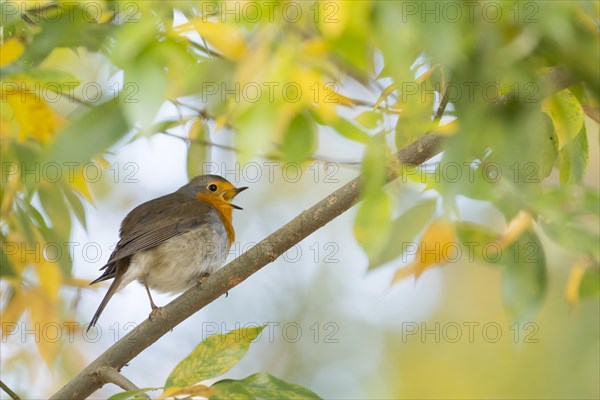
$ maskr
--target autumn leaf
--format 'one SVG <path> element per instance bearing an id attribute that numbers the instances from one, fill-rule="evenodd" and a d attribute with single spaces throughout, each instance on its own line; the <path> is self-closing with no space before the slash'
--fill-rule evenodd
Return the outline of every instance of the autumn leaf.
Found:
<path id="1" fill-rule="evenodd" d="M 36 273 L 38 275 L 40 287 L 52 304 L 56 304 L 59 297 L 59 290 L 62 284 L 62 274 L 58 264 L 44 260 L 42 260 L 35 265 Z"/>
<path id="2" fill-rule="evenodd" d="M 7 38 L 0 46 L 0 67 L 3 67 L 15 61 L 20 58 L 25 49 L 23 42 L 18 38 Z"/>
<path id="3" fill-rule="evenodd" d="M 565 296 L 568 303 L 572 306 L 576 306 L 579 302 L 579 288 L 582 280 L 585 273 L 585 267 L 579 261 L 571 267 L 567 281 L 565 289 Z"/>
<path id="4" fill-rule="evenodd" d="M 204 21 L 201 17 L 183 25 L 176 28 L 176 32 L 185 32 L 194 29 L 215 48 L 218 52 L 231 59 L 236 60 L 242 59 L 247 52 L 246 44 L 240 30 L 234 26 L 229 24 Z"/>
<path id="5" fill-rule="evenodd" d="M 37 93 L 30 91 L 18 91 L 5 94 L 6 101 L 12 110 L 14 117 L 18 123 L 19 129 L 17 136 L 20 141 L 24 141 L 27 137 L 33 137 L 38 139 L 43 142 L 47 142 L 59 127 L 63 126 L 63 118 L 53 111 L 48 105 Z"/>
<path id="6" fill-rule="evenodd" d="M 30 293 L 21 287 L 16 287 L 13 294 L 8 303 L 5 307 L 0 317 L 2 332 L 2 338 L 7 338 L 5 337 L 13 332 L 8 329 L 16 328 L 17 324 L 30 303 Z"/>
<path id="7" fill-rule="evenodd" d="M 521 210 L 510 222 L 506 230 L 502 236 L 498 241 L 498 248 L 505 248 L 517 240 L 524 232 L 532 227 L 533 221 L 531 214 L 529 212 Z"/>
<path id="8" fill-rule="evenodd" d="M 52 366 L 59 351 L 60 345 L 60 332 L 56 330 L 61 321 L 58 315 L 58 304 L 49 298 L 45 291 L 40 289 L 36 289 L 31 292 L 29 304 L 30 316 L 30 322 L 32 326 L 38 326 L 46 333 L 37 342 L 38 351 L 48 366 Z"/>
<path id="9" fill-rule="evenodd" d="M 408 266 L 397 270 L 391 282 L 392 285 L 413 274 L 417 278 L 426 270 L 436 265 L 443 264 L 454 259 L 456 251 L 453 246 L 456 246 L 456 236 L 453 225 L 448 219 L 441 218 L 436 220 L 427 228 L 420 241 L 416 243 L 417 248 L 414 261 Z"/>

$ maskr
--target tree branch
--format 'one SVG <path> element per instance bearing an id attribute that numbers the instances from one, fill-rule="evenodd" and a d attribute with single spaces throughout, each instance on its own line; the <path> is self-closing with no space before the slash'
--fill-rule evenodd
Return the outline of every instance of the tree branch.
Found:
<path id="1" fill-rule="evenodd" d="M 301 214 L 246 252 L 208 277 L 202 284 L 194 287 L 175 299 L 164 307 L 163 312 L 154 317 L 152 321 L 147 320 L 143 322 L 133 331 L 114 344 L 53 396 L 52 399 L 82 399 L 87 397 L 103 385 L 104 381 L 100 376 L 100 370 L 104 368 L 120 369 L 145 349 L 181 322 L 237 285 L 268 264 L 272 262 L 294 245 L 350 208 L 358 199 L 360 192 L 360 177 L 354 179 Z M 440 137 L 427 135 L 398 153 L 399 161 L 408 164 L 421 164 L 439 152 Z"/>
<path id="2" fill-rule="evenodd" d="M 14 400 L 21 400 L 21 398 L 13 391 L 3 382 L 0 379 L 0 388 L 4 391 Z"/>
<path id="3" fill-rule="evenodd" d="M 100 371 L 104 368 L 111 368 L 119 370 L 135 357 L 180 323 L 225 293 L 280 256 L 287 250 L 350 208 L 359 198 L 361 186 L 361 177 L 357 177 L 297 216 L 291 221 L 270 235 L 255 246 L 212 274 L 201 284 L 190 289 L 165 306 L 161 312 L 151 320 L 145 320 L 130 333 L 114 344 L 56 393 L 50 399 L 83 399 L 90 395 L 104 384 Z M 428 134 L 396 153 L 397 162 L 407 165 L 420 165 L 441 151 L 443 138 L 432 134 Z M 571 86 L 574 82 L 564 78 L 553 90 Z M 389 174 L 390 180 L 394 174 Z M 447 103 L 442 100 L 441 105 Z M 439 111 L 436 115 L 442 116 Z"/>
<path id="4" fill-rule="evenodd" d="M 120 387 L 124 390 L 127 391 L 139 389 L 136 385 L 115 369 L 110 367 L 103 367 L 98 370 L 98 375 L 100 379 L 107 383 L 112 383 Z M 148 398 L 150 397 L 144 394 L 139 394 L 143 397 Z"/>

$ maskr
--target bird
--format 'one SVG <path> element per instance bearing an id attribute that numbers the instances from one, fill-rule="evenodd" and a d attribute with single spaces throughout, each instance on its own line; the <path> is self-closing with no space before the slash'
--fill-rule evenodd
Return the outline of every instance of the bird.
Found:
<path id="1" fill-rule="evenodd" d="M 88 326 L 87 331 L 98 322 L 99 317 L 114 294 L 135 280 L 145 286 L 152 310 L 149 316 L 150 320 L 159 309 L 155 304 L 150 293 L 150 289 L 165 293 L 180 293 L 203 281 L 206 277 L 223 265 L 229 249 L 235 238 L 235 231 L 232 224 L 232 209 L 243 210 L 231 202 L 237 195 L 249 187 L 236 187 L 220 175 L 201 175 L 191 179 L 188 183 L 172 193 L 153 199 L 134 208 L 123 220 L 120 229 L 120 239 L 106 264 L 100 270 L 103 274 L 89 284 L 92 285 L 106 280 L 114 279 Z"/>

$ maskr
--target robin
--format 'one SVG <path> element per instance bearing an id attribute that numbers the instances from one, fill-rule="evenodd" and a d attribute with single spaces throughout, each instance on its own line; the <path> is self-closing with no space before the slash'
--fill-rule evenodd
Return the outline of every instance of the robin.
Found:
<path id="1" fill-rule="evenodd" d="M 177 293 L 187 290 L 222 266 L 229 249 L 235 238 L 235 233 L 232 223 L 232 209 L 243 209 L 231 203 L 234 197 L 248 187 L 235 188 L 228 180 L 216 175 L 203 175 L 194 178 L 187 184 L 170 194 L 146 202 L 136 207 L 126 216 L 121 225 L 119 242 L 106 264 L 101 269 L 105 272 L 91 284 L 115 278 L 93 317 L 88 328 L 96 324 L 100 315 L 113 295 L 136 279 L 145 286 L 152 310 L 150 319 L 158 309 L 151 297 L 150 288 L 160 292 Z"/>

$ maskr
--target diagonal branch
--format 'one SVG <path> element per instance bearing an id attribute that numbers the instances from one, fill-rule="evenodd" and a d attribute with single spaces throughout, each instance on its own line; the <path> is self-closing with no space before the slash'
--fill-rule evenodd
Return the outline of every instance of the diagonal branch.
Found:
<path id="1" fill-rule="evenodd" d="M 21 400 L 21 398 L 4 383 L 0 380 L 0 388 L 4 391 L 9 395 L 11 399 L 16 400 Z"/>
<path id="2" fill-rule="evenodd" d="M 270 235 L 255 246 L 212 274 L 200 285 L 193 287 L 164 307 L 163 312 L 154 317 L 152 321 L 145 320 L 133 331 L 114 344 L 56 393 L 51 399 L 85 399 L 104 384 L 99 371 L 104 368 L 111 368 L 119 370 L 144 350 L 180 323 L 225 293 L 280 256 L 287 250 L 350 208 L 358 199 L 360 194 L 361 178 L 357 177 L 297 216 L 291 221 Z M 407 165 L 420 165 L 440 152 L 443 144 L 443 138 L 429 133 L 396 154 L 397 162 Z M 551 90 L 557 90 L 573 85 L 572 81 L 564 79 Z M 389 178 L 394 178 L 390 173 Z"/>
<path id="3" fill-rule="evenodd" d="M 114 344 L 53 396 L 52 399 L 78 399 L 85 398 L 101 387 L 104 381 L 99 377 L 99 371 L 103 368 L 112 368 L 119 370 L 145 349 L 184 320 L 234 287 L 277 258 L 294 245 L 350 208 L 358 199 L 360 192 L 360 177 L 354 179 L 310 208 L 306 210 L 252 248 L 208 277 L 203 283 L 185 292 L 163 308 L 163 312 L 154 317 L 152 321 L 147 320 L 143 322 L 133 331 Z M 427 135 L 398 153 L 399 162 L 410 164 L 420 164 L 437 154 L 440 150 L 441 137 L 432 135 Z"/>

